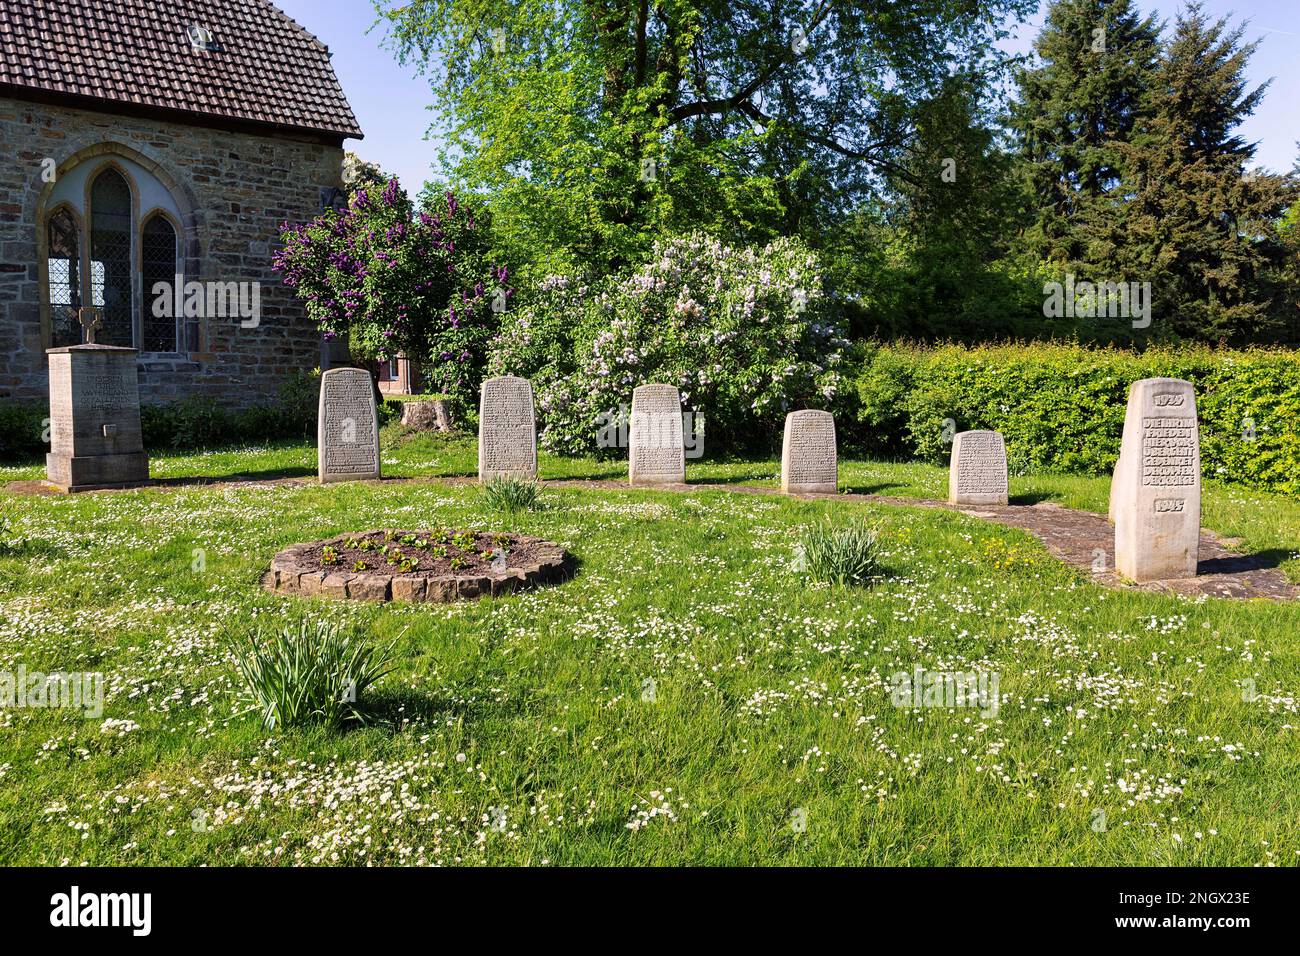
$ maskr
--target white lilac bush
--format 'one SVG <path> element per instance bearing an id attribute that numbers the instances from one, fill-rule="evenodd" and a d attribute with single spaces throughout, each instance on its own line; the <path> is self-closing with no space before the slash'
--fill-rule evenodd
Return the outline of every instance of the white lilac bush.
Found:
<path id="1" fill-rule="evenodd" d="M 734 447 L 771 440 L 788 409 L 832 407 L 842 389 L 841 363 L 848 345 L 825 291 L 816 256 L 797 240 L 782 238 L 763 248 L 737 248 L 698 234 L 658 242 L 651 260 L 631 274 L 588 283 L 576 276 L 551 276 L 530 304 L 506 320 L 489 362 L 490 374 L 515 374 L 531 378 L 537 399 L 539 439 L 543 447 L 555 453 L 580 454 L 598 450 L 601 429 L 629 403 L 636 385 L 660 381 L 679 387 L 684 405 L 704 418 L 706 441 L 713 447 Z"/>

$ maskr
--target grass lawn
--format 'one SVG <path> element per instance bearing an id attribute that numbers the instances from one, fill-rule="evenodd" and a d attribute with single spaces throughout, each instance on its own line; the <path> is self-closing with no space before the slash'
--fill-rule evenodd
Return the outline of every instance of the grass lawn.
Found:
<path id="1" fill-rule="evenodd" d="M 1300 607 L 1105 590 L 1051 558 L 1034 537 L 954 512 L 736 494 L 725 483 L 773 483 L 776 462 L 688 463 L 692 493 L 546 488 L 543 509 L 511 519 L 486 510 L 477 487 L 426 483 L 177 487 L 72 497 L 0 496 L 0 671 L 103 671 L 108 682 L 104 714 L 95 720 L 67 710 L 0 709 L 0 864 L 859 864 L 1236 865 L 1300 863 L 1297 709 L 1300 692 Z M 332 604 L 265 594 L 257 581 L 277 549 L 349 530 L 437 525 L 518 531 L 559 541 L 582 561 L 574 581 L 511 599 L 445 606 Z M 303 616 L 351 622 L 397 644 L 398 668 L 370 697 L 370 724 L 343 732 L 291 731 L 268 735 L 253 717 L 232 718 L 233 670 L 222 635 Z M 826 515 L 866 518 L 882 530 L 890 575 L 869 591 L 810 584 L 791 568 L 799 528 Z M 1252 550 L 1295 551 L 1300 537 L 1300 503 L 1208 482 L 1204 523 Z M 303 445 L 152 458 L 155 478 L 312 476 L 315 448 Z M 890 675 L 915 669 L 997 672 L 1001 703 L 995 715 L 968 708 L 898 708 L 889 698 Z M 473 474 L 475 443 L 424 436 L 401 444 L 388 429 L 384 474 L 411 477 Z M 925 465 L 841 462 L 841 480 L 850 491 L 940 498 L 946 471 Z M 1013 477 L 1012 497 L 1104 511 L 1109 482 L 1091 477 Z M 626 464 L 541 458 L 544 478 L 623 478 Z M 41 475 L 36 466 L 0 469 L 0 482 Z M 1300 580 L 1295 555 L 1283 567 Z"/>

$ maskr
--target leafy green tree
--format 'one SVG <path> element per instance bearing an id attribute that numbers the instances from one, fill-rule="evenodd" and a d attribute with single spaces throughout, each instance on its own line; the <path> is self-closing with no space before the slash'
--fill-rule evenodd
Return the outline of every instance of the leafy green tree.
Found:
<path id="1" fill-rule="evenodd" d="M 1158 82 L 1149 87 L 1141 131 L 1120 148 L 1123 185 L 1091 212 L 1079 234 L 1085 247 L 1081 260 L 1108 278 L 1151 282 L 1156 331 L 1213 341 L 1267 341 L 1286 334 L 1285 285 L 1286 249 L 1278 223 L 1296 195 L 1296 178 L 1251 168 L 1255 147 L 1235 131 L 1260 103 L 1268 84 L 1250 89 L 1244 73 L 1258 43 L 1242 43 L 1244 27 L 1230 28 L 1227 19 L 1209 20 L 1199 3 L 1191 3 L 1179 17 L 1160 65 Z"/>
<path id="2" fill-rule="evenodd" d="M 914 137 L 896 172 L 887 177 L 889 199 L 855 215 L 833 240 L 836 285 L 858 307 L 854 331 L 875 336 L 962 340 L 976 340 L 1034 334 L 1042 321 L 1041 296 L 1031 283 L 1013 276 L 1001 259 L 1030 205 L 1014 173 L 1014 160 L 999 144 L 985 80 L 973 75 L 956 75 L 947 79 L 938 93 L 917 105 Z"/>
<path id="3" fill-rule="evenodd" d="M 1054 0 L 1048 8 L 1045 25 L 1035 43 L 1036 63 L 1018 73 L 1019 96 L 1010 115 L 1029 174 L 1038 211 L 1035 223 L 1024 233 L 1024 246 L 1041 259 L 1063 266 L 1079 257 L 1080 249 L 1075 227 L 1085 207 L 1114 190 L 1120 179 L 1120 148 L 1138 128 L 1144 97 L 1153 80 L 1158 59 L 1160 27 L 1151 16 L 1141 17 L 1131 0 Z"/>
<path id="4" fill-rule="evenodd" d="M 906 6 L 809 0 L 376 0 L 401 60 L 416 63 L 430 75 L 438 118 L 446 133 L 443 166 L 455 187 L 489 199 L 510 261 L 532 261 L 549 270 L 575 265 L 615 268 L 642 259 L 657 235 L 700 228 L 733 241 L 762 243 L 778 235 L 817 235 L 881 187 L 879 176 L 899 168 L 915 125 L 914 105 L 932 95 L 957 67 L 987 66 L 1004 16 L 1032 11 L 1035 0 L 912 0 Z"/>

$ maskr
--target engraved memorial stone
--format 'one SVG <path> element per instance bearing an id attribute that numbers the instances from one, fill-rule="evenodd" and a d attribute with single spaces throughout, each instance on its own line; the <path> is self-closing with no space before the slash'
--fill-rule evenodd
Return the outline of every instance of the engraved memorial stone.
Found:
<path id="1" fill-rule="evenodd" d="M 1004 437 L 1000 432 L 987 430 L 973 430 L 955 434 L 950 462 L 949 491 L 949 503 L 961 505 L 1008 505 L 1008 472 Z"/>
<path id="2" fill-rule="evenodd" d="M 51 451 L 47 454 L 47 478 L 49 483 L 67 493 L 100 488 L 126 487 L 149 482 L 148 458 L 144 452 L 140 416 L 136 350 L 96 344 L 92 340 L 98 317 L 88 321 L 82 316 L 89 343 L 49 350 L 50 424 Z"/>
<path id="3" fill-rule="evenodd" d="M 480 481 L 486 481 L 495 477 L 509 477 L 534 480 L 537 474 L 536 434 L 533 392 L 529 381 L 514 375 L 484 380 L 481 389 L 478 467 Z"/>
<path id="4" fill-rule="evenodd" d="M 362 369 L 336 368 L 322 373 L 318 415 L 318 470 L 320 483 L 379 478 L 380 474 L 377 410 L 370 373 Z"/>
<path id="5" fill-rule="evenodd" d="M 1115 524 L 1115 561 L 1118 572 L 1137 582 L 1194 577 L 1197 573 L 1201 503 L 1201 469 L 1196 401 L 1192 385 L 1184 380 L 1161 378 L 1138 381 L 1131 386 L 1125 422 L 1123 445 L 1113 484 L 1112 502 Z"/>
<path id="6" fill-rule="evenodd" d="M 785 421 L 781 473 L 782 491 L 788 493 L 816 493 L 835 494 L 837 490 L 837 457 L 835 423 L 831 413 L 817 410 L 802 410 L 789 413 Z"/>
<path id="7" fill-rule="evenodd" d="M 682 409 L 678 389 L 667 384 L 648 384 L 635 388 L 633 396 L 629 440 L 629 478 L 632 485 L 648 485 L 685 482 L 685 465 Z"/>

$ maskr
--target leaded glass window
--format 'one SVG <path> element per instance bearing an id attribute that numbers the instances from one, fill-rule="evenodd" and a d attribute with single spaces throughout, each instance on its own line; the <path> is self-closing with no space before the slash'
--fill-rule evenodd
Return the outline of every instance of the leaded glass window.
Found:
<path id="1" fill-rule="evenodd" d="M 177 246 L 176 233 L 170 222 L 163 215 L 153 215 L 142 229 L 141 245 L 143 350 L 153 352 L 178 352 L 177 333 L 177 318 L 173 316 L 174 309 L 170 307 L 164 311 L 167 317 L 156 317 L 154 305 L 157 297 L 153 290 L 157 283 L 166 283 L 173 303 L 177 269 Z"/>
<path id="2" fill-rule="evenodd" d="M 131 236 L 133 205 L 130 188 L 121 174 L 110 167 L 97 175 L 91 188 L 90 205 L 91 304 L 101 308 L 103 325 L 95 340 L 104 344 L 133 347 L 132 271 L 131 262 L 132 249 Z"/>
<path id="3" fill-rule="evenodd" d="M 53 347 L 62 347 L 81 343 L 82 334 L 76 315 L 81 305 L 80 228 L 76 218 L 68 208 L 60 208 L 50 219 L 48 225 L 47 277 L 51 317 Z"/>

